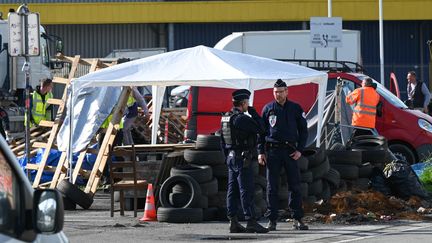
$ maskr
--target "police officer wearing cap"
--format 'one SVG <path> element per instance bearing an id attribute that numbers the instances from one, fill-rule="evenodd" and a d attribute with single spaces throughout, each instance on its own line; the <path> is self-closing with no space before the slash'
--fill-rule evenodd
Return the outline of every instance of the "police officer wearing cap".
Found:
<path id="1" fill-rule="evenodd" d="M 271 231 L 276 230 L 276 222 L 278 218 L 279 199 L 278 196 L 278 183 L 281 169 L 285 169 L 287 176 L 288 185 L 291 196 L 289 205 L 293 212 L 294 223 L 293 228 L 307 231 L 308 227 L 301 221 L 304 214 L 302 207 L 302 197 L 300 189 L 300 171 L 296 160 L 299 159 L 308 137 L 307 123 L 305 119 L 305 115 L 300 105 L 287 99 L 288 92 L 286 83 L 279 79 L 274 85 L 273 93 L 275 100 L 265 105 L 262 112 L 262 117 L 266 131 L 265 136 L 260 136 L 258 148 L 259 152 L 258 160 L 261 165 L 266 165 L 268 210 L 266 216 L 270 219 L 267 228 Z"/>
<path id="2" fill-rule="evenodd" d="M 264 132 L 264 125 L 260 116 L 253 107 L 248 107 L 250 92 L 244 88 L 233 92 L 233 107 L 231 111 L 223 115 L 221 120 L 222 132 L 222 145 L 227 158 L 226 161 L 228 168 L 227 210 L 227 215 L 230 221 L 230 233 L 268 233 L 267 229 L 256 222 L 254 206 L 254 182 L 252 166 L 252 156 L 256 156 L 257 134 Z M 239 198 L 240 200 L 247 223 L 246 229 L 239 223 L 237 218 L 238 204 Z M 247 111 L 251 117 L 243 113 Z"/>

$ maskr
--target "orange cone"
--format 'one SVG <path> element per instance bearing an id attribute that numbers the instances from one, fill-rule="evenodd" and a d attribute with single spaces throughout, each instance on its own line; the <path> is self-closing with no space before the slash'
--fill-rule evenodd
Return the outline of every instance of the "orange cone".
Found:
<path id="1" fill-rule="evenodd" d="M 154 201 L 153 187 L 151 183 L 149 183 L 148 186 L 146 198 L 146 202 L 143 217 L 138 221 L 155 221 L 157 220 L 156 216 L 155 199 Z"/>

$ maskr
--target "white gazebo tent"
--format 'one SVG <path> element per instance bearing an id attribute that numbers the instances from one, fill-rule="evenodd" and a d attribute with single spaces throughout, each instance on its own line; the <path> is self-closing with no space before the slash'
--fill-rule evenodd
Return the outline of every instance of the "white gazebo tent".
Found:
<path id="1" fill-rule="evenodd" d="M 72 97 L 71 101 L 73 105 L 68 107 L 65 121 L 57 137 L 57 142 L 60 150 L 66 151 L 69 143 L 73 152 L 78 152 L 85 148 L 100 126 L 112 110 L 119 97 L 122 86 L 143 86 L 152 85 L 153 99 L 153 124 L 159 124 L 159 118 L 163 95 L 166 86 L 183 85 L 228 88 L 236 89 L 245 88 L 251 91 L 269 88 L 273 87 L 275 81 L 279 78 L 285 81 L 288 86 L 310 83 L 315 83 L 319 85 L 318 103 L 318 122 L 317 145 L 319 144 L 320 138 L 327 80 L 327 74 L 298 65 L 245 54 L 215 49 L 203 46 L 196 47 L 179 50 L 148 57 L 106 68 L 86 75 L 74 80 L 72 84 Z M 152 126 L 152 144 L 156 142 L 157 125 Z M 250 101 L 253 102 L 253 94 Z"/>

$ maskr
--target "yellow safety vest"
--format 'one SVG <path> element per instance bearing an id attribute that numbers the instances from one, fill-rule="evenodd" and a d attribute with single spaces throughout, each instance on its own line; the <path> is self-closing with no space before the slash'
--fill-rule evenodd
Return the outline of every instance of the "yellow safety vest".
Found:
<path id="1" fill-rule="evenodd" d="M 133 96 L 129 96 L 127 103 L 127 106 L 130 107 L 133 105 L 134 105 L 135 101 L 136 101 L 134 97 Z"/>
<path id="2" fill-rule="evenodd" d="M 103 123 L 101 126 L 101 128 L 105 129 L 109 127 L 108 126 L 112 118 L 112 114 L 111 113 Z M 119 125 L 119 129 L 123 129 L 123 118 L 122 118 Z"/>
<path id="3" fill-rule="evenodd" d="M 51 98 L 53 98 L 53 94 L 50 92 L 45 95 L 45 102 L 43 102 L 42 97 L 38 92 L 34 91 L 32 97 L 32 107 L 31 111 L 34 122 L 38 125 L 39 125 L 40 121 L 45 120 L 51 120 L 51 112 L 46 112 L 46 110 L 49 105 L 47 105 L 47 100 Z M 25 115 L 25 123 L 26 125 L 26 120 L 27 118 Z M 32 123 L 30 126 L 33 127 Z"/>

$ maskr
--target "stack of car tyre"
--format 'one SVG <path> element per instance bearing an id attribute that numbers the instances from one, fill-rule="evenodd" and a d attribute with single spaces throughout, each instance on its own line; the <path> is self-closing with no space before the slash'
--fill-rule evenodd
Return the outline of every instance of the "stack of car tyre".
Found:
<path id="1" fill-rule="evenodd" d="M 195 149 L 184 150 L 184 158 L 188 163 L 198 165 L 206 165 L 210 166 L 213 172 L 213 176 L 216 178 L 218 186 L 218 191 L 216 194 L 208 196 L 209 215 L 206 219 L 211 220 L 226 220 L 226 203 L 228 179 L 228 168 L 225 161 L 225 156 L 221 148 L 221 141 L 220 136 L 212 135 L 198 135 L 197 137 Z M 264 214 L 266 207 L 265 194 L 266 182 L 264 177 L 258 175 L 259 169 L 258 163 L 255 159 L 252 163 L 255 179 L 255 195 L 254 193 L 256 215 L 259 217 Z M 211 217 L 217 209 L 217 216 Z"/>
<path id="2" fill-rule="evenodd" d="M 366 135 L 362 136 L 359 136 L 353 139 L 346 147 L 341 144 L 334 144 L 330 150 L 326 151 L 330 161 L 331 167 L 339 172 L 341 179 L 340 186 L 340 190 L 349 190 L 353 189 L 366 190 L 369 188 L 369 179 L 371 176 L 374 167 L 382 169 L 385 163 L 389 162 L 389 153 L 386 140 L 381 136 Z"/>
<path id="3" fill-rule="evenodd" d="M 215 217 L 216 209 L 210 209 L 208 206 L 209 197 L 218 193 L 218 186 L 216 178 L 214 178 L 211 167 L 206 165 L 197 165 L 189 164 L 173 167 L 171 170 L 170 177 L 162 184 L 159 195 L 161 207 L 158 208 L 157 217 L 159 222 L 182 223 L 193 223 Z"/>
<path id="4" fill-rule="evenodd" d="M 321 199 L 326 200 L 330 199 L 332 190 L 338 187 L 340 178 L 338 173 L 331 170 L 329 161 L 324 150 L 320 148 L 306 148 L 303 152 L 304 157 L 307 159 L 308 163 L 307 167 L 299 161 L 300 170 L 302 171 L 301 175 L 302 183 L 307 183 L 307 191 L 304 191 L 303 198 L 304 202 L 308 203 L 312 203 L 317 201 Z"/>

